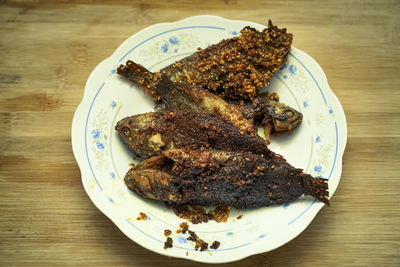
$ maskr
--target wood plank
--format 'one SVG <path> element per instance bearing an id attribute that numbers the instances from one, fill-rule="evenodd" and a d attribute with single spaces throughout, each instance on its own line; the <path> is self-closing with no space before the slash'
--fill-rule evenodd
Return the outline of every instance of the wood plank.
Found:
<path id="1" fill-rule="evenodd" d="M 75 1 L 1 1 L 0 6 L 0 125 L 0 266 L 35 265 L 63 266 L 68 265 L 124 266 L 204 266 L 184 259 L 168 258 L 142 248 L 122 234 L 114 224 L 95 207 L 86 194 L 81 183 L 80 172 L 72 153 L 70 132 L 74 111 L 81 100 L 87 78 L 97 64 L 111 55 L 120 44 L 137 31 L 156 23 L 175 21 L 194 15 L 211 14 L 233 19 L 243 19 L 265 24 L 269 18 L 279 25 L 287 27 L 294 35 L 294 45 L 314 57 L 325 71 L 330 85 L 340 100 L 346 113 L 349 138 L 343 160 L 342 179 L 329 207 L 324 207 L 305 231 L 289 243 L 275 250 L 221 266 L 273 266 L 292 265 L 301 266 L 326 265 L 330 266 L 357 265 L 400 266 L 400 260 L 400 136 L 400 19 L 400 2 L 396 0 L 335 0 L 327 1 L 291 0 L 280 2 L 256 0 L 251 4 L 243 0 L 194 1 L 184 0 L 173 1 L 95 1 L 89 0 Z"/>

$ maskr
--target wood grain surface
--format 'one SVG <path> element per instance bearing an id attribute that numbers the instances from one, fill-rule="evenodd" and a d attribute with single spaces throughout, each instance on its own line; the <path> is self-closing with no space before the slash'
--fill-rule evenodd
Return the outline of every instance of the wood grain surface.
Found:
<path id="1" fill-rule="evenodd" d="M 81 100 L 86 80 L 96 65 L 109 56 L 126 39 L 138 31 L 155 23 L 175 21 L 194 15 L 211 14 L 233 19 L 243 19 L 265 24 L 270 17 L 274 23 L 288 28 L 294 35 L 294 45 L 316 59 L 325 71 L 330 85 L 344 107 L 348 124 L 348 142 L 343 161 L 342 179 L 329 208 L 324 208 L 305 231 L 289 243 L 271 252 L 253 256 L 224 266 L 280 266 L 285 265 L 308 266 L 342 265 L 399 266 L 400 262 L 400 67 L 400 1 L 337 1 L 251 1 L 227 0 L 223 1 L 193 0 L 167 1 L 50 1 L 0 1 L 0 262 L 1 266 L 33 265 L 160 266 L 204 266 L 184 259 L 169 258 L 144 249 L 127 238 L 90 201 L 81 184 L 80 172 L 72 153 L 70 132 L 73 114 Z"/>

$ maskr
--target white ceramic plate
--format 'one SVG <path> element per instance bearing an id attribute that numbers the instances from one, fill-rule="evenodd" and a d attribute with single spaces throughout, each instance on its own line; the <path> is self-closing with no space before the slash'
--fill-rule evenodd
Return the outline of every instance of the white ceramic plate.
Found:
<path id="1" fill-rule="evenodd" d="M 124 234 L 143 247 L 167 256 L 180 257 L 202 262 L 219 263 L 238 260 L 254 254 L 266 252 L 281 246 L 299 235 L 311 222 L 323 205 L 309 197 L 304 197 L 289 205 L 261 208 L 253 210 L 232 210 L 227 223 L 210 222 L 206 224 L 189 225 L 201 238 L 210 244 L 216 239 L 221 243 L 219 249 L 201 252 L 195 251 L 193 243 L 186 240 L 187 235 L 174 232 L 182 221 L 162 203 L 141 198 L 126 188 L 123 179 L 132 161 L 131 154 L 123 145 L 114 129 L 116 122 L 126 116 L 151 111 L 154 105 L 150 98 L 144 94 L 142 89 L 116 75 L 116 67 L 130 59 L 142 64 L 150 70 L 155 71 L 193 53 L 199 47 L 204 48 L 223 39 L 238 35 L 243 27 L 249 25 L 261 31 L 265 26 L 253 22 L 230 20 L 208 15 L 192 17 L 176 22 L 153 25 L 135 34 L 124 42 L 112 55 L 97 66 L 91 74 L 86 85 L 83 99 L 76 111 L 72 125 L 72 144 L 74 154 L 81 170 L 82 182 L 87 193 L 93 202 L 105 215 L 109 217 Z M 328 85 L 326 77 L 320 66 L 309 56 L 298 49 L 292 47 L 287 64 L 275 75 L 267 89 L 278 93 L 282 102 L 294 107 L 303 113 L 304 119 L 300 127 L 291 135 L 273 138 L 270 146 L 271 150 L 281 154 L 293 165 L 315 176 L 321 176 L 329 179 L 329 190 L 332 197 L 338 185 L 341 175 L 342 159 L 347 137 L 346 119 L 340 103 Z M 172 230 L 173 248 L 164 250 L 162 245 L 165 241 L 164 229 Z M 137 220 L 139 212 L 145 212 L 148 216 L 147 221 Z M 243 215 L 242 219 L 237 219 L 237 215 Z"/>

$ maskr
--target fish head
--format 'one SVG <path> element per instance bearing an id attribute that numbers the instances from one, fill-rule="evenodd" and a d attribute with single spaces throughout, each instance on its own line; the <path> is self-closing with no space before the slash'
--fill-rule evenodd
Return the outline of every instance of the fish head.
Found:
<path id="1" fill-rule="evenodd" d="M 165 148 L 166 142 L 163 138 L 161 134 L 155 130 L 155 117 L 154 113 L 150 112 L 125 118 L 119 121 L 115 127 L 124 143 L 133 151 L 134 151 L 140 156 L 147 157 L 157 153 Z"/>
<path id="2" fill-rule="evenodd" d="M 289 132 L 296 127 L 302 122 L 303 116 L 300 112 L 284 104 L 280 103 L 276 101 L 269 101 L 269 105 L 274 109 L 270 114 L 272 118 L 273 127 L 272 132 L 276 134 L 286 133 Z"/>
<path id="3" fill-rule="evenodd" d="M 169 160 L 164 156 L 155 156 L 141 162 L 129 170 L 124 179 L 126 184 L 129 189 L 136 192 L 140 195 L 147 198 L 175 202 L 179 199 L 177 195 L 174 191 L 174 189 L 171 185 L 172 177 L 168 170 L 171 164 Z"/>

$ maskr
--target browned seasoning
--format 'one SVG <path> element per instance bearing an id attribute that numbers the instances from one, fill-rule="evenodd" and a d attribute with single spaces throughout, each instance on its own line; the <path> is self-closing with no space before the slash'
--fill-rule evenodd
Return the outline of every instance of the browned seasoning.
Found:
<path id="1" fill-rule="evenodd" d="M 241 30 L 241 35 L 226 39 L 205 49 L 200 49 L 195 53 L 162 69 L 157 73 L 152 73 L 140 65 L 128 60 L 125 65 L 118 66 L 117 73 L 146 88 L 155 100 L 159 100 L 160 96 L 153 86 L 160 78 L 162 72 L 177 82 L 182 82 L 188 84 L 195 84 L 223 97 L 234 99 L 253 99 L 257 93 L 257 89 L 266 86 L 273 77 L 273 73 L 279 70 L 286 61 L 293 38 L 292 34 L 286 32 L 286 28 L 280 29 L 274 25 L 269 20 L 268 27 L 262 31 L 257 30 L 248 26 Z"/>
<path id="2" fill-rule="evenodd" d="M 215 249 L 215 250 L 219 248 L 220 244 L 220 242 L 218 241 L 214 241 L 210 247 L 211 249 Z"/>
<path id="3" fill-rule="evenodd" d="M 187 240 L 195 242 L 195 250 L 198 250 L 200 247 L 200 251 L 203 251 L 208 249 L 208 243 L 207 243 L 203 240 L 198 237 L 195 233 L 195 232 L 188 230 L 190 236 L 187 239 Z"/>
<path id="4" fill-rule="evenodd" d="M 189 227 L 187 223 L 186 222 L 182 222 L 180 225 L 181 230 L 182 229 L 181 231 L 184 235 L 186 232 L 187 230 L 188 232 Z"/>
<path id="5" fill-rule="evenodd" d="M 243 215 L 239 215 L 237 218 L 238 220 L 242 219 Z"/>
<path id="6" fill-rule="evenodd" d="M 263 92 L 257 95 L 260 97 L 262 97 L 266 99 L 275 101 L 279 102 L 280 99 L 279 98 L 278 94 L 274 92 L 273 93 L 267 92 Z"/>
<path id="7" fill-rule="evenodd" d="M 147 220 L 147 215 L 145 213 L 141 212 L 139 213 L 139 217 L 136 218 L 136 220 Z"/>
<path id="8" fill-rule="evenodd" d="M 172 238 L 168 237 L 167 238 L 167 239 L 165 243 L 164 244 L 164 249 L 171 248 L 173 243 L 173 242 Z"/>
<path id="9" fill-rule="evenodd" d="M 188 230 L 189 235 L 190 235 L 187 239 L 187 240 L 192 241 L 196 241 L 197 237 L 197 235 L 195 234 L 196 233 L 190 230 Z"/>
<path id="10" fill-rule="evenodd" d="M 219 223 L 222 222 L 226 222 L 230 211 L 232 207 L 218 207 L 211 211 L 207 212 L 201 207 L 194 206 L 188 205 L 172 205 L 172 208 L 177 216 L 181 218 L 186 219 L 194 224 L 205 223 L 210 220 L 214 220 Z"/>
<path id="11" fill-rule="evenodd" d="M 220 206 L 213 210 L 209 212 L 213 215 L 213 219 L 217 222 L 219 223 L 222 222 L 227 222 L 227 218 L 228 218 L 231 207 L 224 207 Z"/>
<path id="12" fill-rule="evenodd" d="M 184 222 L 180 224 L 181 229 L 185 229 L 185 232 L 188 231 L 189 235 L 187 238 L 188 241 L 193 241 L 195 244 L 194 248 L 195 248 L 196 252 L 200 247 L 200 251 L 204 251 L 208 249 L 208 243 L 203 240 L 197 236 L 197 235 L 194 231 L 188 230 L 188 226 L 186 222 Z M 216 241 L 215 240 L 210 248 L 215 249 L 219 248 L 220 242 Z M 188 255 L 188 254 L 189 253 L 185 254 Z"/>
<path id="13" fill-rule="evenodd" d="M 186 253 L 186 256 L 190 255 L 189 254 L 188 250 Z"/>
<path id="14" fill-rule="evenodd" d="M 172 231 L 167 229 L 165 231 L 164 229 L 164 234 L 166 237 L 171 235 Z"/>
<path id="15" fill-rule="evenodd" d="M 199 239 L 200 247 L 200 251 L 203 251 L 208 249 L 208 243 L 204 242 L 203 240 Z M 196 244 L 197 246 L 197 241 Z M 195 248 L 196 250 L 196 247 Z"/>
<path id="16" fill-rule="evenodd" d="M 198 224 L 200 223 L 207 222 L 212 219 L 212 215 L 207 213 L 202 207 L 199 207 L 187 205 L 172 205 L 172 208 L 176 215 L 181 218 L 186 219 L 194 224 Z"/>

